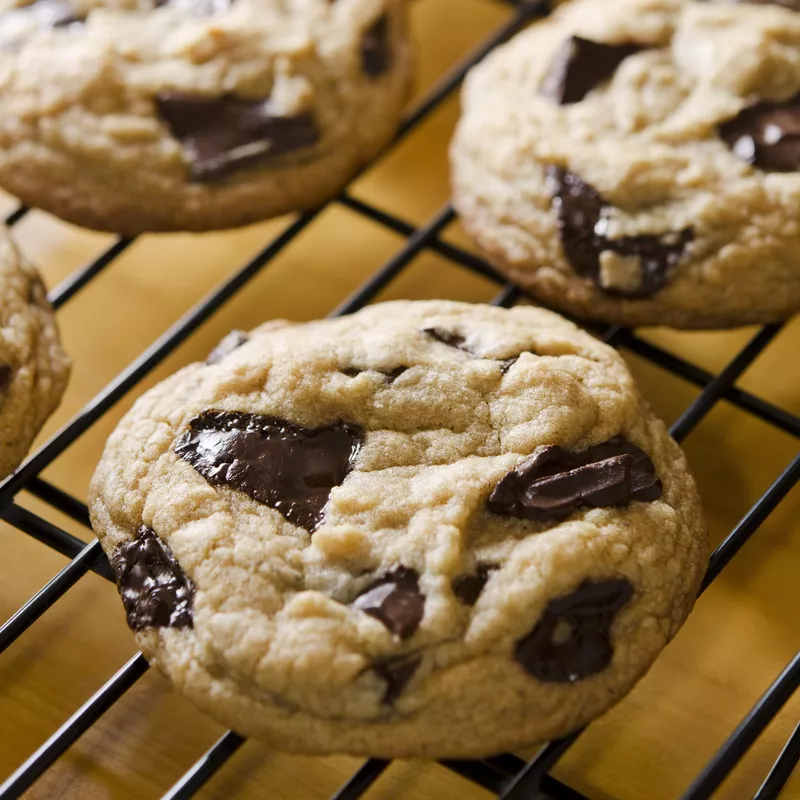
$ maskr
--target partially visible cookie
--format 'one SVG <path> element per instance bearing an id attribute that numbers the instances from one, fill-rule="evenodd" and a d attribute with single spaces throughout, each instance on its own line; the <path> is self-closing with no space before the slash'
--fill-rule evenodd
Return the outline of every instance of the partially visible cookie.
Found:
<path id="1" fill-rule="evenodd" d="M 796 0 L 770 2 L 694 2 L 690 0 L 573 0 L 493 53 L 469 75 L 463 95 L 464 112 L 451 150 L 455 205 L 468 231 L 500 270 L 533 294 L 578 316 L 628 325 L 666 324 L 689 329 L 781 321 L 800 310 L 800 23 Z"/>
<path id="2" fill-rule="evenodd" d="M 408 93 L 412 66 L 403 0 L 38 0 L 28 3 L 3 0 L 0 13 L 0 185 L 25 201 L 81 225 L 129 234 L 150 230 L 203 230 L 241 225 L 290 211 L 313 208 L 332 196 L 392 138 Z"/>
<path id="3" fill-rule="evenodd" d="M 35 268 L 26 261 L 3 229 L 0 233 L 0 478 L 5 477 L 15 469 L 26 455 L 34 439 L 47 419 L 59 404 L 66 385 L 70 369 L 70 360 L 61 347 L 56 323 L 52 309 L 47 300 L 45 288 Z"/>
<path id="4" fill-rule="evenodd" d="M 565 734 L 593 719 L 627 692 L 679 628 L 692 607 L 706 564 L 706 531 L 699 499 L 684 456 L 643 400 L 620 356 L 553 313 L 531 308 L 504 309 L 447 302 L 398 302 L 378 305 L 346 318 L 265 329 L 231 339 L 209 362 L 190 365 L 143 396 L 110 438 L 91 485 L 90 506 L 94 528 L 115 570 L 129 623 L 143 652 L 184 694 L 239 733 L 262 738 L 276 748 L 312 753 L 342 752 L 379 756 L 469 757 L 486 755 Z"/>

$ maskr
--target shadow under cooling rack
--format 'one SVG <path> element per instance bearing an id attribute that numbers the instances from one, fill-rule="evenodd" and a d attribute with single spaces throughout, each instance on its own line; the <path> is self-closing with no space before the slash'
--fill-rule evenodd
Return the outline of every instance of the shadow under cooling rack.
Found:
<path id="1" fill-rule="evenodd" d="M 230 298 L 262 270 L 319 215 L 319 211 L 301 215 L 172 326 L 89 402 L 79 413 L 0 485 L 0 515 L 5 521 L 72 560 L 0 628 L 0 652 L 4 651 L 89 571 L 114 580 L 105 556 L 96 540 L 88 544 L 14 502 L 23 488 L 82 525 L 89 526 L 86 504 L 40 478 L 39 474 L 169 355 Z M 673 425 L 670 432 L 679 441 L 688 436 L 718 402 L 724 400 L 795 437 L 800 437 L 800 418 L 734 385 L 778 333 L 780 326 L 764 326 L 717 375 L 642 339 L 626 328 L 589 325 L 589 329 L 611 345 L 631 351 L 702 389 Z M 484 260 L 439 238 L 455 218 L 451 205 L 445 205 L 425 224 L 419 227 L 344 192 L 334 201 L 406 238 L 402 248 L 331 314 L 350 314 L 371 301 L 424 250 L 433 251 L 459 266 L 497 282 L 500 291 L 492 303 L 507 307 L 525 296 L 517 287 L 506 283 Z M 554 778 L 549 771 L 581 735 L 580 731 L 545 746 L 528 762 L 510 754 L 474 761 L 440 761 L 441 766 L 475 782 L 505 800 L 587 800 L 584 795 Z M 145 658 L 138 653 L 65 722 L 43 745 L 0 786 L 0 800 L 19 797 L 149 669 Z M 709 798 L 800 685 L 800 652 L 790 662 L 683 795 L 683 800 Z M 403 122 L 392 146 L 398 143 L 458 87 L 469 68 L 530 21 L 547 13 L 545 1 L 505 0 L 510 9 L 510 19 L 446 74 Z M 703 589 L 707 588 L 800 479 L 800 456 L 795 457 L 713 553 Z M 231 731 L 223 735 L 162 798 L 190 798 L 244 744 L 243 738 Z M 121 238 L 100 256 L 65 280 L 49 296 L 58 309 L 103 272 L 134 240 Z M 778 797 L 800 756 L 800 726 L 796 727 L 753 800 L 769 800 Z M 369 758 L 330 799 L 349 800 L 362 797 L 390 763 Z M 10 226 L 22 219 L 28 210 L 19 208 L 5 219 Z"/>

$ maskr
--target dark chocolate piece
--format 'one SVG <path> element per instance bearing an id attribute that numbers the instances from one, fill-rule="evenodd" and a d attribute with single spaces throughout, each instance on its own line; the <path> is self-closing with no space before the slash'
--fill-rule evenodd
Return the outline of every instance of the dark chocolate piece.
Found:
<path id="1" fill-rule="evenodd" d="M 475 573 L 466 575 L 459 576 L 453 579 L 452 585 L 453 591 L 457 598 L 466 605 L 473 606 L 476 602 L 490 576 L 491 572 L 498 568 L 496 565 L 483 563 L 479 563 L 476 567 Z"/>
<path id="2" fill-rule="evenodd" d="M 171 91 L 157 93 L 155 100 L 158 112 L 176 139 L 181 143 L 188 158 L 191 179 L 200 182 L 222 180 L 239 170 L 262 164 L 275 157 L 316 144 L 320 136 L 312 114 L 305 112 L 292 117 L 275 117 L 268 111 L 268 99 L 252 100 L 228 94 L 214 97 Z"/>
<path id="3" fill-rule="evenodd" d="M 370 585 L 352 602 L 352 606 L 378 619 L 394 634 L 403 639 L 409 638 L 417 629 L 424 613 L 425 596 L 421 594 L 418 583 L 419 575 L 415 570 L 400 566 Z"/>
<path id="4" fill-rule="evenodd" d="M 129 626 L 134 631 L 155 627 L 185 628 L 193 626 L 192 612 L 195 587 L 176 560 L 165 543 L 160 540 L 152 529 L 143 525 L 137 531 L 136 538 L 124 543 L 109 560 L 116 575 L 118 588 L 123 601 Z"/>
<path id="5" fill-rule="evenodd" d="M 611 239 L 596 231 L 598 224 L 612 207 L 598 191 L 575 174 L 559 167 L 549 167 L 548 176 L 554 187 L 553 203 L 559 214 L 559 227 L 564 253 L 576 273 L 595 282 L 607 294 L 628 297 L 645 297 L 653 295 L 666 285 L 672 272 L 684 254 L 687 246 L 694 238 L 693 230 L 689 228 L 659 236 L 649 235 L 625 236 L 618 239 Z M 641 260 L 640 286 L 636 289 L 629 291 L 604 287 L 600 284 L 600 256 L 602 252 L 613 252 L 623 257 L 636 256 Z"/>
<path id="6" fill-rule="evenodd" d="M 774 5 L 776 5 L 793 11 L 800 12 L 800 0 L 729 0 L 729 2 L 741 4 Z"/>
<path id="7" fill-rule="evenodd" d="M 588 93 L 600 84 L 611 78 L 622 61 L 643 49 L 643 45 L 634 43 L 609 44 L 573 36 L 566 40 L 555 56 L 550 68 L 542 83 L 540 90 L 541 94 L 561 105 L 572 104 L 583 100 Z"/>
<path id="8" fill-rule="evenodd" d="M 11 382 L 13 374 L 13 371 L 12 367 L 6 364 L 0 364 L 0 393 L 7 389 Z"/>
<path id="9" fill-rule="evenodd" d="M 244 413 L 210 411 L 190 421 L 189 429 L 175 443 L 175 453 L 185 460 L 211 484 L 240 491 L 278 511 L 290 522 L 313 532 L 322 520 L 323 511 L 332 489 L 342 483 L 350 471 L 363 441 L 363 432 L 356 426 L 340 422 L 320 428 L 310 429 L 277 418 Z"/>
<path id="10" fill-rule="evenodd" d="M 518 642 L 515 649 L 515 658 L 526 671 L 539 680 L 547 682 L 571 683 L 601 672 L 612 662 L 613 654 L 610 629 L 616 615 L 631 599 L 634 593 L 631 584 L 626 579 L 610 579 L 597 582 L 586 581 L 573 593 L 550 601 L 542 617 L 530 634 Z"/>
<path id="11" fill-rule="evenodd" d="M 370 77 L 377 78 L 386 73 L 391 65 L 391 41 L 388 16 L 384 13 L 364 34 L 361 42 L 362 64 L 364 73 Z"/>
<path id="12" fill-rule="evenodd" d="M 548 446 L 527 459 L 503 478 L 494 489 L 488 501 L 489 510 L 499 515 L 541 522 L 564 519 L 581 507 L 599 508 L 624 506 L 633 501 L 654 501 L 662 495 L 662 484 L 656 475 L 653 463 L 647 454 L 620 435 L 576 454 L 557 446 Z"/>
<path id="13" fill-rule="evenodd" d="M 385 660 L 374 665 L 375 672 L 386 681 L 387 685 L 383 700 L 384 704 L 391 705 L 396 701 L 407 684 L 420 666 L 422 660 L 421 656 L 414 654 L 409 654 Z"/>
<path id="14" fill-rule="evenodd" d="M 520 356 L 517 356 L 501 361 L 500 369 L 502 374 L 506 374 L 511 368 L 518 360 Z"/>
<path id="15" fill-rule="evenodd" d="M 220 341 L 207 357 L 205 361 L 207 365 L 217 364 L 232 352 L 244 344 L 249 340 L 249 335 L 243 331 L 239 330 L 233 330 Z"/>
<path id="16" fill-rule="evenodd" d="M 183 11 L 196 17 L 204 17 L 211 16 L 224 11 L 231 7 L 233 0 L 155 0 L 155 7 L 169 6 Z"/>
<path id="17" fill-rule="evenodd" d="M 356 377 L 364 372 L 375 371 L 387 377 L 387 382 L 391 384 L 402 374 L 409 368 L 407 367 L 401 366 L 388 371 L 362 369 L 355 367 L 342 368 L 340 371 L 349 377 Z"/>
<path id="18" fill-rule="evenodd" d="M 737 156 L 765 171 L 787 172 L 800 170 L 800 94 L 784 102 L 759 102 L 744 109 L 733 118 L 719 125 L 719 134 Z"/>
<path id="19" fill-rule="evenodd" d="M 439 327 L 433 327 L 424 329 L 421 331 L 439 342 L 455 349 L 458 349 L 468 353 L 473 353 L 470 349 L 464 346 L 466 341 L 466 337 Z"/>

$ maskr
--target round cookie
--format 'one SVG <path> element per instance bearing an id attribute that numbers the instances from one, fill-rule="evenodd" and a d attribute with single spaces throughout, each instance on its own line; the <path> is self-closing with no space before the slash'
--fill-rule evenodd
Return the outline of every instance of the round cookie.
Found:
<path id="1" fill-rule="evenodd" d="M 403 0 L 39 0 L 23 5 L 5 0 L 0 19 L 0 184 L 23 201 L 81 225 L 131 235 L 144 231 L 201 230 L 238 226 L 291 211 L 314 208 L 331 197 L 393 137 L 408 92 L 412 68 Z"/>
<path id="2" fill-rule="evenodd" d="M 41 279 L 33 266 L 23 258 L 3 228 L 0 232 L 0 478 L 5 477 L 17 467 L 26 455 L 34 439 L 49 416 L 57 407 L 65 389 L 70 369 L 70 360 L 61 347 L 56 322 Z"/>
<path id="3" fill-rule="evenodd" d="M 627 325 L 666 324 L 689 329 L 781 321 L 800 309 L 800 20 L 794 0 L 777 3 L 691 2 L 687 0 L 573 0 L 493 53 L 470 73 L 463 94 L 463 114 L 451 150 L 454 202 L 465 226 L 496 267 L 536 297 L 576 315 Z"/>
<path id="4" fill-rule="evenodd" d="M 144 395 L 111 436 L 92 482 L 89 502 L 95 530 L 115 570 L 129 621 L 143 652 L 184 694 L 239 733 L 262 738 L 277 748 L 312 753 L 343 752 L 384 757 L 477 757 L 565 734 L 597 716 L 630 690 L 681 625 L 693 605 L 706 564 L 706 533 L 700 502 L 684 456 L 643 400 L 620 356 L 553 313 L 524 306 L 511 310 L 447 302 L 393 302 L 340 319 L 279 327 L 231 338 L 206 364 L 191 364 Z"/>

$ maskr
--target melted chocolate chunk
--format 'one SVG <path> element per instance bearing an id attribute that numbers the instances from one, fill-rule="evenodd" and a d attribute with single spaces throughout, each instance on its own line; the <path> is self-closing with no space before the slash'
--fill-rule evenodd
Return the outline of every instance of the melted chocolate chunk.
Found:
<path id="1" fill-rule="evenodd" d="M 211 484 L 240 491 L 278 511 L 290 522 L 313 532 L 321 521 L 331 490 L 342 483 L 350 471 L 363 441 L 363 432 L 356 426 L 341 422 L 312 430 L 277 418 L 244 413 L 211 411 L 190 421 L 190 428 L 176 442 L 174 451 Z"/>
<path id="2" fill-rule="evenodd" d="M 455 349 L 458 349 L 468 353 L 473 353 L 470 349 L 465 346 L 466 338 L 459 334 L 451 332 L 439 327 L 433 327 L 424 329 L 421 331 L 439 342 Z"/>
<path id="3" fill-rule="evenodd" d="M 550 68 L 541 85 L 540 94 L 562 105 L 580 102 L 595 87 L 612 77 L 614 73 L 622 61 L 643 49 L 642 45 L 634 43 L 610 44 L 588 40 L 574 35 L 566 40 L 555 56 Z"/>
<path id="4" fill-rule="evenodd" d="M 389 17 L 385 13 L 364 33 L 361 43 L 362 63 L 364 73 L 370 77 L 377 78 L 387 72 L 391 64 Z"/>
<path id="5" fill-rule="evenodd" d="M 743 4 L 772 5 L 776 5 L 795 11 L 800 12 L 800 0 L 729 0 L 729 2 Z"/>
<path id="6" fill-rule="evenodd" d="M 549 603 L 542 617 L 530 634 L 518 642 L 515 649 L 515 658 L 526 671 L 539 680 L 547 682 L 572 683 L 602 671 L 611 663 L 613 656 L 610 629 L 616 615 L 633 597 L 633 586 L 625 579 L 610 579 L 598 582 L 585 582 L 573 593 L 553 600 Z"/>
<path id="7" fill-rule="evenodd" d="M 219 363 L 229 354 L 250 340 L 248 334 L 240 330 L 233 330 L 222 339 L 206 358 L 205 363 L 211 365 Z"/>
<path id="8" fill-rule="evenodd" d="M 417 629 L 424 613 L 425 596 L 421 594 L 418 583 L 419 575 L 415 570 L 401 566 L 393 570 L 369 586 L 352 602 L 352 606 L 378 619 L 394 634 L 404 639 L 410 638 Z"/>
<path id="9" fill-rule="evenodd" d="M 629 297 L 645 297 L 653 295 L 666 285 L 672 271 L 678 264 L 694 235 L 691 228 L 659 236 L 649 235 L 626 236 L 613 240 L 597 232 L 598 224 L 612 207 L 596 189 L 575 174 L 558 167 L 550 167 L 547 174 L 555 189 L 553 203 L 559 214 L 559 228 L 565 256 L 575 271 L 583 277 L 591 279 L 607 294 Z M 602 252 L 611 252 L 623 257 L 638 257 L 642 265 L 638 289 L 625 290 L 603 287 L 600 282 L 600 257 Z"/>
<path id="10" fill-rule="evenodd" d="M 375 672 L 386 681 L 387 685 L 383 700 L 383 704 L 392 705 L 400 695 L 421 664 L 421 656 L 412 654 L 385 660 L 374 665 Z"/>
<path id="11" fill-rule="evenodd" d="M 185 628 L 193 626 L 192 612 L 195 587 L 176 560 L 167 545 L 160 540 L 153 530 L 143 525 L 137 532 L 136 538 L 123 544 L 109 561 L 117 577 L 117 585 L 126 611 L 129 627 L 135 631 L 153 627 Z"/>
<path id="12" fill-rule="evenodd" d="M 0 364 L 0 392 L 5 391 L 8 387 L 10 385 L 13 374 L 13 369 L 8 365 L 4 364 Z"/>
<path id="13" fill-rule="evenodd" d="M 267 99 L 251 100 L 231 95 L 210 97 L 173 91 L 163 91 L 156 96 L 157 110 L 175 138 L 181 143 L 189 159 L 190 179 L 202 182 L 225 179 L 238 170 L 259 165 L 277 156 L 313 145 L 319 140 L 319 133 L 312 114 L 305 112 L 292 117 L 278 117 L 270 115 Z"/>
<path id="14" fill-rule="evenodd" d="M 502 374 L 506 374 L 511 368 L 518 360 L 520 356 L 517 356 L 501 361 L 500 369 Z"/>
<path id="15" fill-rule="evenodd" d="M 388 371 L 362 369 L 354 367 L 343 368 L 340 371 L 349 377 L 356 377 L 364 372 L 375 371 L 383 375 L 387 378 L 387 382 L 391 384 L 402 374 L 407 371 L 408 367 L 401 366 Z"/>
<path id="16" fill-rule="evenodd" d="M 632 501 L 653 501 L 662 495 L 662 484 L 656 475 L 653 463 L 647 454 L 620 435 L 602 444 L 593 446 L 582 452 L 573 453 L 556 446 L 549 446 L 530 457 L 503 478 L 494 489 L 488 501 L 489 510 L 499 515 L 541 522 L 564 519 L 579 508 L 622 507 Z"/>
<path id="17" fill-rule="evenodd" d="M 233 0 L 155 0 L 155 7 L 169 6 L 180 10 L 197 17 L 204 17 L 211 16 L 224 11 L 231 7 Z"/>
<path id="18" fill-rule="evenodd" d="M 736 155 L 763 170 L 782 172 L 796 171 L 800 169 L 800 93 L 790 100 L 783 102 L 760 102 L 743 109 L 738 115 L 718 126 L 720 135 Z"/>
<path id="19" fill-rule="evenodd" d="M 498 568 L 496 565 L 491 564 L 479 563 L 474 574 L 458 576 L 453 580 L 452 585 L 453 591 L 457 598 L 466 605 L 473 606 L 477 601 L 492 571 Z"/>
<path id="20" fill-rule="evenodd" d="M 34 15 L 37 25 L 41 28 L 56 28 L 65 27 L 77 23 L 83 23 L 85 19 L 85 14 L 81 12 L 68 0 L 34 0 L 36 1 L 20 9 Z"/>

